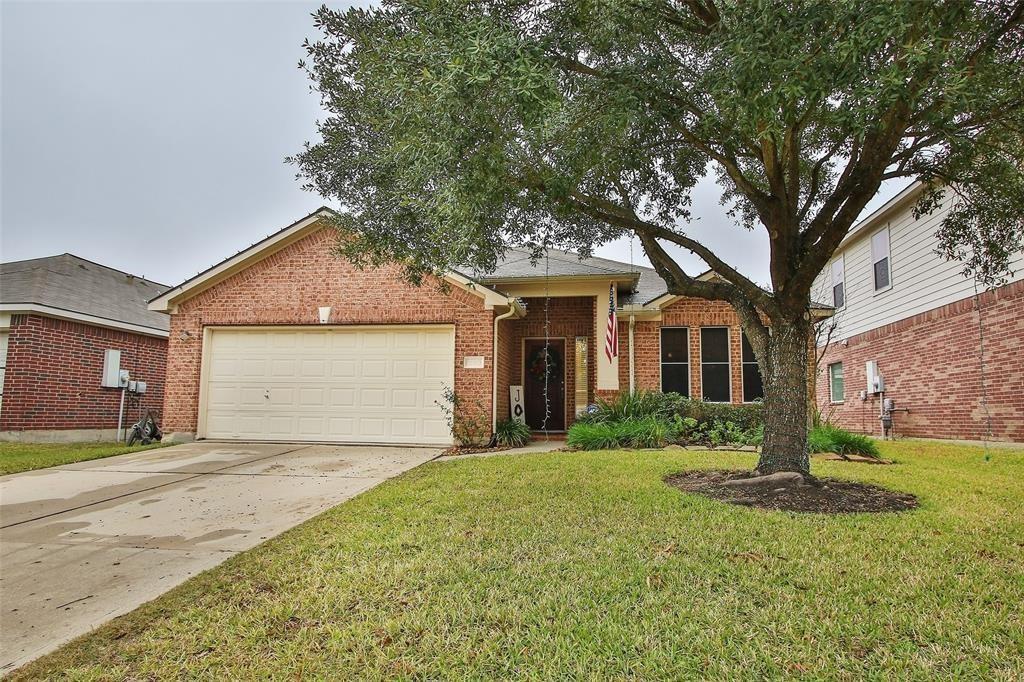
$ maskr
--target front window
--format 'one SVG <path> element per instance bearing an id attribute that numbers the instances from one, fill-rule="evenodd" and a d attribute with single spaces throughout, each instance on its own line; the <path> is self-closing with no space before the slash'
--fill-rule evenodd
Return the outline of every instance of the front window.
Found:
<path id="1" fill-rule="evenodd" d="M 710 402 L 731 402 L 729 335 L 728 327 L 703 327 L 701 331 L 701 376 L 703 400 Z"/>
<path id="2" fill-rule="evenodd" d="M 763 381 L 757 361 L 748 339 L 745 334 L 741 334 L 742 350 L 742 372 L 743 398 L 744 402 L 752 402 L 763 398 Z"/>
<path id="3" fill-rule="evenodd" d="M 837 310 L 845 306 L 845 274 L 844 261 L 842 255 L 840 258 L 833 262 L 831 269 L 831 275 L 833 299 L 833 305 Z"/>
<path id="4" fill-rule="evenodd" d="M 888 226 L 873 235 L 871 239 L 871 247 L 873 268 L 874 288 L 876 292 L 888 289 L 891 285 L 890 244 Z"/>
<path id="5" fill-rule="evenodd" d="M 690 393 L 689 384 L 689 330 L 684 327 L 661 327 L 661 392 L 675 392 L 688 397 Z"/>
<path id="6" fill-rule="evenodd" d="M 844 400 L 844 385 L 843 364 L 841 362 L 828 365 L 830 384 L 830 400 L 834 403 L 842 403 Z"/>

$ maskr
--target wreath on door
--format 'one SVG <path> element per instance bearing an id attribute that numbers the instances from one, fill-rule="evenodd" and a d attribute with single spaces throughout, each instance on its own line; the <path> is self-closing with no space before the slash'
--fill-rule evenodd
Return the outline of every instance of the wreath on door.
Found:
<path id="1" fill-rule="evenodd" d="M 550 347 L 542 346 L 533 353 L 527 366 L 529 374 L 538 380 L 542 381 L 546 378 L 551 379 L 558 375 L 559 367 L 559 359 L 557 353 L 553 351 Z"/>

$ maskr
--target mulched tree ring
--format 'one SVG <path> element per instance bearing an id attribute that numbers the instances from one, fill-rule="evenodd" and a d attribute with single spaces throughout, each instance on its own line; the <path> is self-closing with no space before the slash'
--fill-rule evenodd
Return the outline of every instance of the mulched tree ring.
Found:
<path id="1" fill-rule="evenodd" d="M 666 483 L 683 491 L 697 494 L 726 503 L 762 509 L 825 514 L 890 512 L 906 511 L 918 507 L 918 499 L 913 495 L 858 482 L 824 478 L 811 478 L 802 483 L 784 483 L 766 477 L 764 481 L 747 484 L 747 480 L 755 477 L 751 472 L 728 470 L 702 470 L 684 472 L 667 477 Z"/>

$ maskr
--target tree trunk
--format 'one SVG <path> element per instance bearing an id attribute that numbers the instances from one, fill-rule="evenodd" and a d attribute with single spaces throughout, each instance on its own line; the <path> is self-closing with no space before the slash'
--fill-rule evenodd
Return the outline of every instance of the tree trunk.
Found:
<path id="1" fill-rule="evenodd" d="M 761 368 L 764 382 L 765 431 L 757 472 L 762 475 L 785 471 L 810 474 L 807 438 L 808 424 L 808 385 L 810 324 L 801 317 L 787 323 L 772 322 L 765 355 L 762 359 Z"/>

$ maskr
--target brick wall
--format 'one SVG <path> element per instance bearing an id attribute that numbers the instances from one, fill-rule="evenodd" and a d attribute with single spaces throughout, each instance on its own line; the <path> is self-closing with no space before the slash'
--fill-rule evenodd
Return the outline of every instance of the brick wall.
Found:
<path id="1" fill-rule="evenodd" d="M 687 327 L 689 331 L 690 371 L 690 396 L 701 397 L 700 346 L 700 327 L 729 327 L 731 396 L 733 404 L 742 402 L 741 328 L 736 313 L 728 303 L 708 301 L 694 298 L 683 298 L 664 309 L 661 321 L 636 321 L 634 328 L 634 352 L 636 389 L 641 390 L 661 391 L 660 360 L 660 327 Z M 623 315 L 620 319 L 619 331 L 620 339 L 619 377 L 621 390 L 629 390 L 628 315 Z"/>
<path id="2" fill-rule="evenodd" d="M 818 403 L 822 413 L 846 428 L 866 433 L 880 433 L 878 396 L 861 401 L 858 394 L 866 388 L 865 362 L 876 360 L 885 383 L 887 397 L 895 399 L 897 408 L 909 408 L 910 413 L 896 412 L 895 425 L 898 435 L 962 439 L 983 439 L 986 429 L 986 415 L 982 405 L 978 314 L 972 297 L 851 337 L 847 345 L 831 343 L 820 363 L 817 380 Z M 1024 280 L 981 295 L 988 403 L 995 440 L 1024 441 L 1024 356 L 1021 352 L 1021 342 L 1024 337 Z M 843 404 L 830 403 L 827 364 L 843 362 L 845 391 Z"/>
<path id="3" fill-rule="evenodd" d="M 330 325 L 440 323 L 455 325 L 455 391 L 470 404 L 478 402 L 489 418 L 491 407 L 493 311 L 485 309 L 481 298 L 456 286 L 443 293 L 432 280 L 417 288 L 404 281 L 397 266 L 359 270 L 333 252 L 337 235 L 331 228 L 320 229 L 180 304 L 177 313 L 172 315 L 168 362 L 165 432 L 195 432 L 197 427 L 203 326 L 215 325 L 318 325 L 318 306 L 332 306 Z M 486 365 L 481 369 L 463 369 L 462 358 L 467 355 L 484 356 Z"/>
<path id="4" fill-rule="evenodd" d="M 121 367 L 129 370 L 132 378 L 147 381 L 147 392 L 126 408 L 126 423 L 137 420 L 138 408 L 160 410 L 163 400 L 167 339 L 159 338 L 34 315 L 13 315 L 11 321 L 3 400 L 0 410 L 0 431 L 91 429 L 113 429 L 117 427 L 121 390 L 100 387 L 105 349 L 121 350 Z"/>
<path id="5" fill-rule="evenodd" d="M 565 407 L 567 427 L 575 421 L 575 338 L 582 335 L 588 337 L 588 402 L 593 400 L 596 381 L 595 329 L 596 321 L 596 298 L 592 296 L 554 297 L 549 299 L 547 314 L 549 338 L 564 338 L 566 351 L 565 366 Z M 523 340 L 527 338 L 545 338 L 545 298 L 525 298 L 524 302 L 528 313 L 523 318 L 500 323 L 499 340 L 502 335 L 507 336 L 508 350 L 508 379 L 504 384 L 499 378 L 499 393 L 505 392 L 503 412 L 500 403 L 498 417 L 502 419 L 508 417 L 508 384 L 519 385 L 523 383 Z"/>

